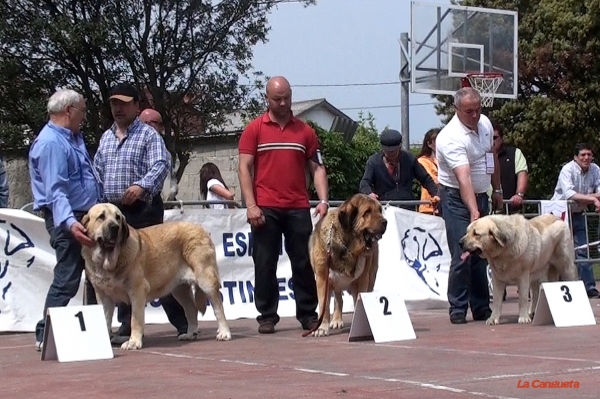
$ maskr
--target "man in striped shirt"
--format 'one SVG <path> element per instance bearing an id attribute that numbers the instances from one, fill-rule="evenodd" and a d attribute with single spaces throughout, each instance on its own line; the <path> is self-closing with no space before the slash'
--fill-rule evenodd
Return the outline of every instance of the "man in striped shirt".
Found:
<path id="1" fill-rule="evenodd" d="M 570 206 L 573 236 L 575 247 L 588 244 L 586 228 L 586 218 L 583 213 L 589 205 L 593 205 L 596 211 L 600 211 L 600 167 L 593 162 L 593 153 L 590 145 L 582 143 L 577 143 L 574 150 L 574 159 L 562 167 L 552 200 L 571 200 L 575 202 Z M 577 262 L 580 279 L 584 282 L 588 297 L 593 298 L 598 297 L 600 294 L 596 287 L 592 264 L 588 262 Z M 576 258 L 581 259 L 586 259 L 589 249 L 576 250 Z"/>
<path id="2" fill-rule="evenodd" d="M 139 120 L 139 96 L 137 91 L 131 84 L 123 83 L 117 85 L 111 90 L 109 101 L 114 123 L 102 136 L 94 160 L 94 165 L 104 186 L 104 199 L 116 205 L 123 213 L 129 225 L 138 229 L 162 223 L 164 214 L 161 192 L 165 178 L 169 175 L 170 155 L 166 149 L 163 139 L 155 129 Z M 170 321 L 177 329 L 178 335 L 187 334 L 187 322 L 183 309 L 170 293 L 161 299 L 161 303 Z M 115 344 L 121 344 L 129 339 L 130 331 L 131 306 L 123 304 L 118 304 L 118 319 L 123 323 L 111 341 Z"/>
<path id="3" fill-rule="evenodd" d="M 319 143 L 314 130 L 293 115 L 291 109 L 291 90 L 289 82 L 282 76 L 270 78 L 266 87 L 267 112 L 251 122 L 242 133 L 239 144 L 239 178 L 243 196 L 247 207 L 247 219 L 252 229 L 252 252 L 255 274 L 254 298 L 258 312 L 259 334 L 273 334 L 279 319 L 277 312 L 280 292 L 276 273 L 279 254 L 282 244 L 282 233 L 285 238 L 285 248 L 291 263 L 294 297 L 296 304 L 296 317 L 305 330 L 311 330 L 317 323 L 316 309 L 318 302 L 315 277 L 310 263 L 308 245 L 310 235 L 313 229 L 305 174 L 306 168 L 310 170 L 320 202 L 314 212 L 323 218 L 328 212 L 328 186 L 326 172 L 319 149 Z"/>

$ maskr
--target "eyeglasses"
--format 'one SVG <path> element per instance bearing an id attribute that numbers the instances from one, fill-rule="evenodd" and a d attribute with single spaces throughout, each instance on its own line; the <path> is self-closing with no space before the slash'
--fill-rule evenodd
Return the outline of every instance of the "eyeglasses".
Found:
<path id="1" fill-rule="evenodd" d="M 153 124 L 162 125 L 162 122 L 160 121 L 150 121 L 146 122 L 149 124 Z"/>
<path id="2" fill-rule="evenodd" d="M 73 106 L 70 106 L 70 108 L 73 108 L 77 110 L 83 114 L 86 114 L 87 113 L 87 109 L 81 109 L 77 107 Z"/>

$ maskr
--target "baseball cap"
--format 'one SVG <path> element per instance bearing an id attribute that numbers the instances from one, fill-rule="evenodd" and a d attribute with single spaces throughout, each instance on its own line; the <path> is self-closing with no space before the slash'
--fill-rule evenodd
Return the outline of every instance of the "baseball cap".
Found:
<path id="1" fill-rule="evenodd" d="M 380 142 L 382 150 L 390 152 L 398 149 L 402 143 L 402 136 L 400 132 L 396 130 L 390 129 L 386 129 L 381 133 L 380 138 Z"/>
<path id="2" fill-rule="evenodd" d="M 116 99 L 124 102 L 139 101 L 139 95 L 135 87 L 128 83 L 120 83 L 111 88 L 110 95 L 109 99 Z"/>

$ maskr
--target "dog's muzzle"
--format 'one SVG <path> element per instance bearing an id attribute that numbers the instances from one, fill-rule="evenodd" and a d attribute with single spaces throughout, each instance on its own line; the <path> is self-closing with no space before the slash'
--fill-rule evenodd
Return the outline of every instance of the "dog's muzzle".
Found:
<path id="1" fill-rule="evenodd" d="M 107 250 L 113 250 L 117 244 L 119 235 L 119 231 L 120 227 L 118 223 L 111 222 L 103 226 L 102 233 L 96 240 L 100 247 Z"/>
<path id="2" fill-rule="evenodd" d="M 373 247 L 376 242 L 381 239 L 386 230 L 387 226 L 387 219 L 382 219 L 381 227 L 377 230 L 371 231 L 373 230 L 365 230 L 363 234 L 364 235 L 365 245 L 366 249 L 369 250 Z"/>

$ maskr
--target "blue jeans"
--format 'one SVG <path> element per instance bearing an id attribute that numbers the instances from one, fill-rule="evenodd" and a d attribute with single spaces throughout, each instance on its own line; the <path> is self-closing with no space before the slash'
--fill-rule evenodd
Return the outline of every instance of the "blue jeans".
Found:
<path id="1" fill-rule="evenodd" d="M 439 191 L 442 208 L 442 213 L 446 226 L 446 231 L 451 260 L 448 282 L 448 298 L 450 315 L 461 315 L 465 316 L 469 305 L 474 318 L 481 318 L 489 309 L 489 295 L 487 273 L 487 261 L 477 256 L 470 256 L 464 262 L 460 259 L 463 252 L 458 242 L 466 233 L 467 227 L 470 223 L 470 213 L 460 196 L 459 189 L 441 186 Z M 476 195 L 477 204 L 481 218 L 489 213 L 488 195 L 484 193 Z"/>
<path id="2" fill-rule="evenodd" d="M 573 235 L 574 243 L 575 247 L 588 244 L 586 233 L 586 227 L 585 218 L 582 213 L 573 213 L 571 216 Z M 584 283 L 587 292 L 588 291 L 596 287 L 596 283 L 594 277 L 592 263 L 588 262 L 577 262 L 578 273 L 580 278 Z M 576 250 L 576 259 L 587 259 L 589 249 L 583 248 L 585 249 Z"/>
<path id="3" fill-rule="evenodd" d="M 57 263 L 54 269 L 54 277 L 46 297 L 43 314 L 43 318 L 36 324 L 36 341 L 42 342 L 44 333 L 46 312 L 48 308 L 66 306 L 69 302 L 77 293 L 84 268 L 84 261 L 81 255 L 81 246 L 69 231 L 54 227 L 54 223 L 51 211 L 44 209 L 45 226 L 50 236 L 50 244 L 55 251 Z M 77 220 L 81 220 L 85 212 L 73 211 Z"/>

